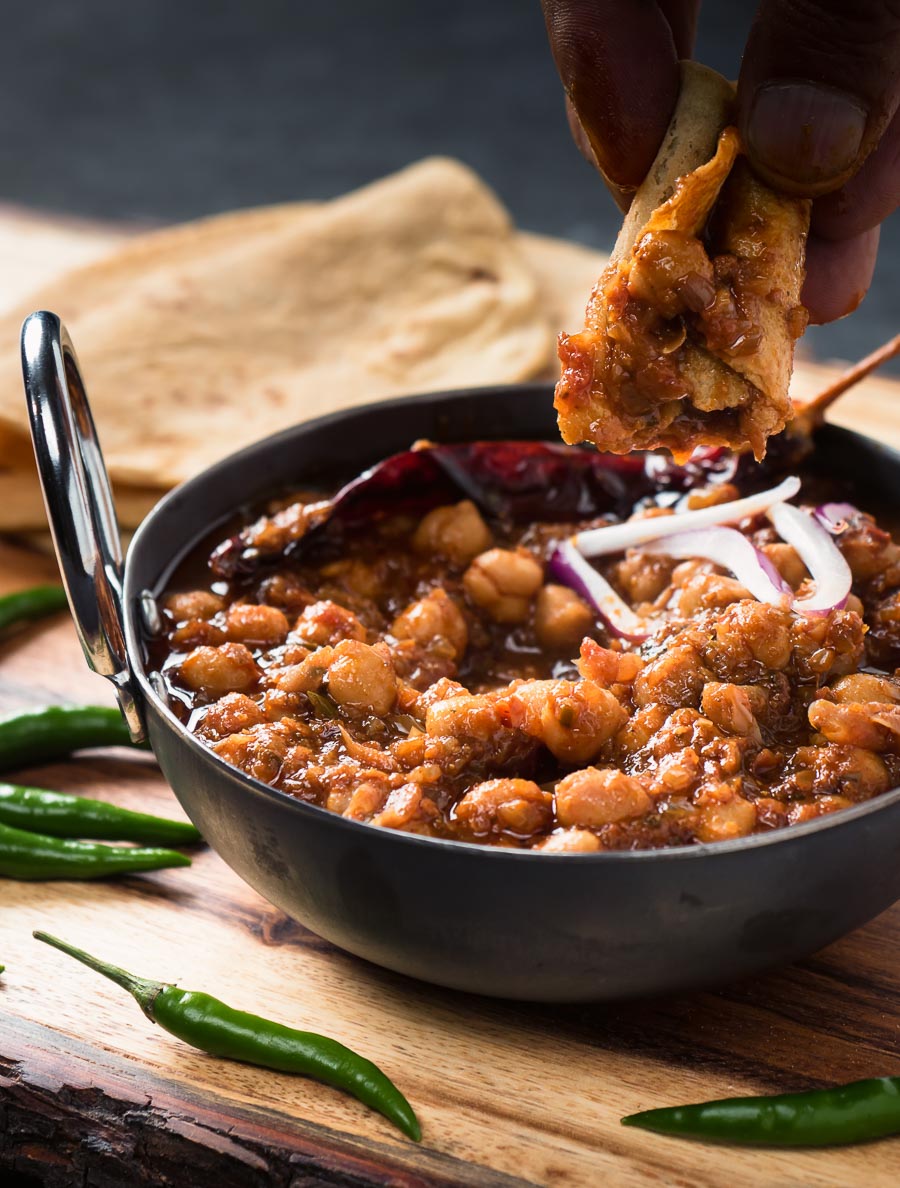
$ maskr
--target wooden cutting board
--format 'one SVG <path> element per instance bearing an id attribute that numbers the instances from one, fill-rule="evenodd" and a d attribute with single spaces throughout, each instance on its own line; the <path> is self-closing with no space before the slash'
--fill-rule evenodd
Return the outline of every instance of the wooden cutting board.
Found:
<path id="1" fill-rule="evenodd" d="M 562 1008 L 498 1002 L 431 988 L 347 957 L 276 910 L 243 884 L 211 851 L 199 850 L 191 868 L 100 884 L 0 882 L 0 1051 L 0 1170 L 17 1169 L 55 1188 L 69 1185 L 288 1186 L 310 1185 L 680 1185 L 689 1188 L 785 1185 L 897 1185 L 900 1139 L 816 1153 L 729 1150 L 655 1137 L 619 1127 L 620 1115 L 645 1107 L 733 1094 L 800 1089 L 900 1070 L 900 906 L 805 963 L 722 991 L 630 1005 Z M 211 992 L 240 1007 L 334 1036 L 378 1062 L 410 1097 L 423 1122 L 423 1143 L 417 1147 L 355 1101 L 317 1083 L 207 1058 L 150 1025 L 126 993 L 30 938 L 40 926 L 137 972 Z M 61 615 L 0 645 L 0 712 L 57 700 L 110 701 L 107 683 L 87 672 L 70 622 Z M 118 753 L 21 773 L 35 784 L 82 791 L 135 808 L 176 816 L 180 809 L 149 758 Z M 861 412 L 841 412 L 884 439 L 900 440 L 900 386 L 883 380 L 869 386 Z M 0 592 L 53 576 L 51 560 L 0 542 Z M 77 253 L 87 246 L 64 231 L 32 225 L 31 253 L 43 235 Z"/>

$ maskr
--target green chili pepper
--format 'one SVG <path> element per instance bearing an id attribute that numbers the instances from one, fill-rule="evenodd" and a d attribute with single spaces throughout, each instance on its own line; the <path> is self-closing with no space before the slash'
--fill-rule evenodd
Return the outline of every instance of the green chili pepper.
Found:
<path id="1" fill-rule="evenodd" d="M 49 763 L 82 749 L 111 746 L 133 746 L 127 726 L 119 710 L 111 707 L 89 706 L 60 706 L 55 705 L 21 712 L 0 720 L 0 771 L 41 763 Z"/>
<path id="2" fill-rule="evenodd" d="M 296 1030 L 256 1015 L 234 1009 L 208 994 L 183 990 L 169 984 L 138 978 L 122 969 L 103 962 L 47 933 L 35 931 L 32 936 L 66 953 L 126 989 L 134 997 L 149 1020 L 194 1047 L 213 1055 L 281 1071 L 306 1075 L 346 1091 L 390 1120 L 409 1138 L 420 1141 L 421 1127 L 408 1101 L 378 1067 L 333 1039 L 314 1033 Z"/>
<path id="3" fill-rule="evenodd" d="M 202 839 L 199 831 L 190 823 L 164 819 L 152 815 L 131 811 L 109 803 L 79 796 L 0 782 L 0 823 L 57 837 L 86 838 L 141 842 L 147 845 L 178 845 L 195 843 Z"/>
<path id="4" fill-rule="evenodd" d="M 622 1124 L 670 1135 L 746 1145 L 789 1147 L 813 1147 L 854 1143 L 900 1133 L 900 1076 L 861 1080 L 831 1089 L 780 1095 L 723 1099 L 679 1107 L 654 1109 L 621 1118 Z"/>
<path id="5" fill-rule="evenodd" d="M 0 597 L 0 631 L 22 622 L 41 618 L 66 608 L 67 602 L 65 591 L 61 585 L 41 585 Z"/>
<path id="6" fill-rule="evenodd" d="M 80 880 L 190 865 L 190 858 L 176 851 L 166 849 L 108 845 L 47 836 L 0 824 L 0 876 L 26 881 L 62 879 Z"/>

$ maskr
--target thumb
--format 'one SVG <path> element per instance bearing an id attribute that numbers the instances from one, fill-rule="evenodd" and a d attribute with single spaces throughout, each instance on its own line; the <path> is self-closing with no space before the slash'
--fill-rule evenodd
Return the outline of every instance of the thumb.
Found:
<path id="1" fill-rule="evenodd" d="M 895 3 L 871 0 L 762 0 L 745 52 L 738 89 L 739 124 L 748 155 L 756 171 L 774 187 L 812 197 L 835 189 L 851 176 L 876 145 L 900 102 L 900 9 Z"/>

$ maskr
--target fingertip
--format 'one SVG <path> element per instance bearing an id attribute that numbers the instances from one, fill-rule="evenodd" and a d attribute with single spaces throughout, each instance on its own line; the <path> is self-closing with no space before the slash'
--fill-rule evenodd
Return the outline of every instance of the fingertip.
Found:
<path id="1" fill-rule="evenodd" d="M 831 86 L 796 80 L 770 80 L 760 84 L 740 110 L 741 130 L 751 164 L 763 179 L 778 189 L 811 197 L 832 191 L 850 177 L 859 160 L 867 124 L 867 108 L 855 97 Z"/>
<path id="2" fill-rule="evenodd" d="M 652 164 L 676 104 L 680 83 L 680 69 L 672 30 L 657 4 L 622 4 L 617 0 L 542 0 L 551 48 L 566 93 L 576 112 L 604 178 L 627 191 L 639 185 Z"/>
<path id="3" fill-rule="evenodd" d="M 900 110 L 898 110 L 878 145 L 855 175 L 841 188 L 817 200 L 812 207 L 812 228 L 817 236 L 830 240 L 842 240 L 854 237 L 882 223 L 900 204 Z"/>
<path id="4" fill-rule="evenodd" d="M 851 238 L 837 242 L 826 240 L 811 234 L 808 244 L 806 261 L 807 273 L 801 296 L 801 300 L 809 312 L 811 324 L 824 324 L 835 321 L 850 314 L 859 306 L 870 286 L 877 256 L 880 228 L 876 227 Z"/>
<path id="5" fill-rule="evenodd" d="M 598 160 L 585 129 L 571 100 L 566 95 L 565 104 L 567 117 L 571 134 L 578 148 L 589 164 L 593 166 L 600 174 L 607 188 L 620 210 L 625 213 L 628 209 L 634 196 L 634 187 L 624 187 L 618 185 L 606 176 Z"/>

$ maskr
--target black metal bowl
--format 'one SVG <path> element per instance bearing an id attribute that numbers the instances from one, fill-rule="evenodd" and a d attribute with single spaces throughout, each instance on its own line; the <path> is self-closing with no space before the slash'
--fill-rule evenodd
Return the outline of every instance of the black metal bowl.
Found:
<path id="1" fill-rule="evenodd" d="M 258 501 L 278 487 L 336 480 L 425 437 L 441 441 L 556 437 L 550 388 L 534 385 L 425 395 L 339 412 L 270 437 L 212 467 L 168 495 L 145 520 L 130 545 L 122 576 L 104 474 L 72 348 L 53 314 L 29 318 L 23 333 L 23 357 L 36 449 L 53 529 L 75 616 L 90 662 L 115 681 L 125 713 L 136 733 L 145 729 L 167 781 L 208 842 L 238 874 L 270 901 L 339 947 L 388 968 L 445 986 L 490 995 L 545 1001 L 622 999 L 723 983 L 808 955 L 873 917 L 900 897 L 900 789 L 848 810 L 782 831 L 722 843 L 651 851 L 567 855 L 498 849 L 420 837 L 360 824 L 294 799 L 230 767 L 186 730 L 169 709 L 147 665 L 146 641 L 154 629 L 155 599 L 184 552 L 243 504 Z M 826 473 L 853 477 L 881 497 L 900 490 L 900 455 L 867 438 L 833 427 L 818 435 L 815 458 Z"/>

